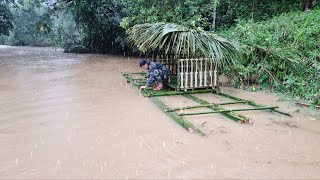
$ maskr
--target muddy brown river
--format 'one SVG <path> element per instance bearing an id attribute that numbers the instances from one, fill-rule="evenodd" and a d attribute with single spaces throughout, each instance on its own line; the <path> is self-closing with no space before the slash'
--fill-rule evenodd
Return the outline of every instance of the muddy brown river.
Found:
<path id="1" fill-rule="evenodd" d="M 132 72 L 140 70 L 137 63 L 138 59 L 126 57 L 106 55 L 87 55 L 65 54 L 60 49 L 0 46 L 0 179 L 24 178 L 57 179 L 61 178 L 90 179 L 96 178 L 141 179 L 145 178 L 164 179 L 172 179 L 245 178 L 261 178 L 266 179 L 277 178 L 298 178 L 303 179 L 320 178 L 320 113 L 299 107 L 279 96 L 262 92 L 250 92 L 222 86 L 223 91 L 233 95 L 267 105 L 279 105 L 281 110 L 293 113 L 293 118 L 265 111 L 243 112 L 239 113 L 247 116 L 255 123 L 251 125 L 239 124 L 219 114 L 192 116 L 187 118 L 206 133 L 206 137 L 187 131 L 173 121 L 150 101 L 139 94 L 138 90 L 127 83 L 121 75 L 122 71 Z M 161 98 L 169 107 L 192 105 L 190 101 L 182 97 L 174 96 Z M 211 102 L 226 100 L 211 94 L 196 95 Z"/>

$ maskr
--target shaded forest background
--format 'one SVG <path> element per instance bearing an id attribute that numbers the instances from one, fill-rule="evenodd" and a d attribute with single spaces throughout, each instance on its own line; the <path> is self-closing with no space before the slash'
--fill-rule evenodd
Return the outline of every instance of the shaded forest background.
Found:
<path id="1" fill-rule="evenodd" d="M 316 0 L 227 0 L 223 1 L 217 0 L 89 0 L 1 0 L 0 5 L 0 44 L 20 46 L 52 46 L 65 48 L 66 52 L 93 53 L 133 54 L 127 43 L 127 32 L 135 25 L 143 23 L 168 22 L 175 23 L 196 29 L 201 29 L 214 32 L 225 37 L 241 43 L 244 48 L 244 53 L 234 65 L 223 69 L 223 74 L 227 75 L 235 86 L 242 87 L 255 84 L 260 89 L 269 89 L 282 92 L 294 97 L 310 100 L 315 104 L 319 104 L 320 74 L 320 31 L 319 27 L 320 17 L 320 11 Z"/>
<path id="2" fill-rule="evenodd" d="M 0 44 L 20 45 L 43 46 L 55 46 L 66 47 L 74 45 L 83 46 L 88 52 L 107 53 L 121 53 L 125 51 L 130 51 L 126 46 L 126 35 L 125 31 L 137 24 L 145 23 L 164 22 L 172 22 L 194 28 L 199 28 L 210 31 L 218 31 L 232 26 L 241 20 L 250 20 L 256 22 L 265 20 L 284 13 L 300 10 L 304 10 L 309 9 L 315 6 L 316 1 L 292 0 L 246 0 L 242 1 L 232 0 L 221 1 L 217 0 L 165 0 L 161 1 L 157 0 L 3 0 L 0 6 L 1 13 L 3 17 L 1 21 L 2 27 L 0 33 L 9 37 L 1 36 Z"/>

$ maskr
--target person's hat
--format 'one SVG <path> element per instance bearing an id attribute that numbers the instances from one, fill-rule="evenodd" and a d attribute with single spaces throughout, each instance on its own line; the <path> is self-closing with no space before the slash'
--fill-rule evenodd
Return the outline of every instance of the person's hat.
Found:
<path id="1" fill-rule="evenodd" d="M 140 66 L 141 67 L 147 63 L 145 60 L 141 60 L 139 64 Z"/>

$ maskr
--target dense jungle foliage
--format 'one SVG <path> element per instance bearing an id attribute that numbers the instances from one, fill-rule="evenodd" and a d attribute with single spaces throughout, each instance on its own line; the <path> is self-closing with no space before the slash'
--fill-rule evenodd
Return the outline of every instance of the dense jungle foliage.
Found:
<path id="1" fill-rule="evenodd" d="M 279 91 L 289 93 L 293 96 L 300 97 L 316 101 L 319 105 L 320 87 L 320 27 L 318 22 L 320 22 L 320 9 L 318 8 L 312 11 L 287 13 L 263 22 L 241 21 L 234 27 L 222 32 L 226 36 L 232 39 L 236 39 L 244 45 L 246 45 L 246 52 L 232 68 L 227 71 L 232 80 L 239 86 L 244 84 L 259 83 L 262 89 L 271 88 Z"/>
<path id="2" fill-rule="evenodd" d="M 111 52 L 118 53 L 131 50 L 126 47 L 126 35 L 125 31 L 137 24 L 145 23 L 166 22 L 171 22 L 194 28 L 218 31 L 223 28 L 227 28 L 235 24 L 240 20 L 246 20 L 261 21 L 286 12 L 296 11 L 307 6 L 307 1 L 301 0 L 265 0 L 261 1 L 257 0 L 243 0 L 245 1 L 229 0 L 224 1 L 216 0 L 165 0 L 161 1 L 157 0 L 5 0 L 0 3 L 1 13 L 1 34 L 7 34 L 11 30 L 9 38 L 1 36 L 0 44 L 24 45 L 53 46 L 69 47 L 74 46 L 82 47 L 88 52 L 110 53 Z"/>
<path id="3" fill-rule="evenodd" d="M 127 37 L 132 27 L 138 24 L 163 22 L 179 24 L 189 28 L 214 32 L 227 38 L 240 42 L 243 47 L 244 53 L 230 66 L 224 68 L 224 73 L 228 75 L 236 86 L 240 86 L 256 84 L 263 89 L 269 88 L 289 94 L 294 97 L 308 99 L 319 105 L 320 73 L 320 51 L 320 32 L 318 24 L 320 20 L 320 11 L 316 0 L 228 0 L 222 1 L 216 0 L 83 0 L 1 0 L 0 5 L 0 44 L 15 45 L 46 46 L 64 47 L 66 52 L 97 53 L 133 54 L 127 43 Z"/>

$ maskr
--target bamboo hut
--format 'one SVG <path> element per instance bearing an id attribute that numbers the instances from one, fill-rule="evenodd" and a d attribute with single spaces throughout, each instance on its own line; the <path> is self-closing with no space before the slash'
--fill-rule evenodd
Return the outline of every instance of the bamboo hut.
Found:
<path id="1" fill-rule="evenodd" d="M 183 26 L 171 23 L 157 23 L 153 24 L 142 24 L 133 27 L 129 34 L 129 39 L 132 45 L 136 47 L 143 52 L 150 55 L 152 60 L 166 65 L 171 72 L 171 76 L 169 81 L 168 86 L 178 91 L 183 89 L 184 91 L 205 88 L 218 88 L 218 68 L 227 65 L 231 65 L 236 53 L 239 49 L 239 46 L 235 43 L 219 36 L 211 32 L 201 30 L 188 28 Z"/>

